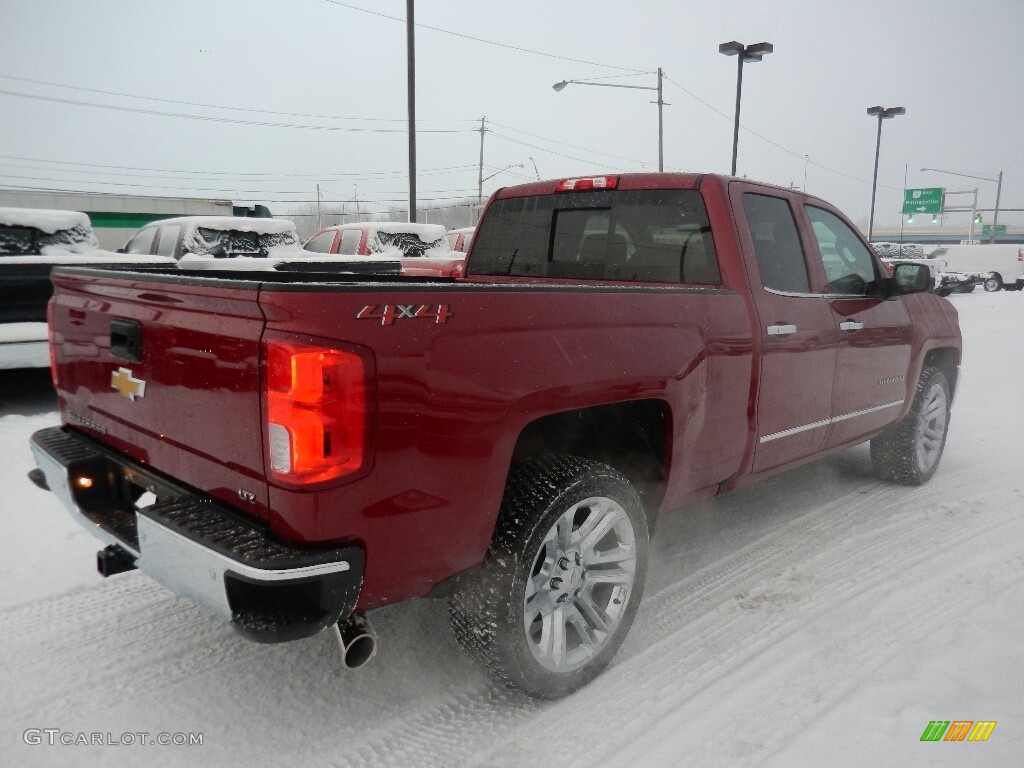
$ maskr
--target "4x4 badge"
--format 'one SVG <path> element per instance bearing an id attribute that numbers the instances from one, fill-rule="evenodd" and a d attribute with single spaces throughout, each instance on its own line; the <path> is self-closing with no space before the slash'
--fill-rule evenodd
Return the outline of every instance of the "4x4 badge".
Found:
<path id="1" fill-rule="evenodd" d="M 143 397 L 145 393 L 146 381 L 134 378 L 131 370 L 122 367 L 112 373 L 111 380 L 111 387 L 116 390 L 123 396 L 133 401 L 138 397 Z"/>

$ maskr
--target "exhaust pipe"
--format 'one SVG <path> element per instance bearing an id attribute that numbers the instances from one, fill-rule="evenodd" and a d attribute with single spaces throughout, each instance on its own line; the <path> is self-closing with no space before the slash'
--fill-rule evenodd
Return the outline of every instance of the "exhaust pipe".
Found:
<path id="1" fill-rule="evenodd" d="M 353 613 L 343 620 L 334 625 L 344 666 L 349 669 L 356 669 L 366 664 L 376 654 L 376 636 L 363 613 Z"/>

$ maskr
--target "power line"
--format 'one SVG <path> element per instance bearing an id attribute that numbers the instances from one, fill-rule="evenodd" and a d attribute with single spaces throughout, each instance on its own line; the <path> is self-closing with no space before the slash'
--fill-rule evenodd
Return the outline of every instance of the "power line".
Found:
<path id="1" fill-rule="evenodd" d="M 46 187 L 34 187 L 4 184 L 0 182 L 0 188 L 11 189 L 17 191 L 34 191 L 65 194 L 78 194 L 95 196 L 120 197 L 118 193 Z M 363 198 L 355 199 L 320 199 L 320 204 L 327 203 L 333 204 L 340 203 L 378 204 L 393 203 L 403 203 L 408 201 L 405 197 L 388 199 L 372 200 Z M 261 199 L 261 202 L 271 202 L 293 204 L 316 203 L 316 199 L 297 200 L 287 199 Z M 451 197 L 423 198 L 422 202 L 436 201 L 459 200 L 468 199 L 466 195 Z M 233 199 L 237 200 L 255 200 L 256 198 L 241 196 Z"/>
<path id="2" fill-rule="evenodd" d="M 334 115 L 325 115 L 279 111 L 194 102 L 104 90 L 16 76 L 0 74 L 0 78 L 22 82 L 92 93 L 179 105 L 291 117 L 353 121 L 405 123 L 405 118 L 350 117 Z M 418 122 L 475 122 L 475 120 L 461 119 L 430 120 L 426 119 Z"/>
<path id="3" fill-rule="evenodd" d="M 436 32 L 497 47 L 549 58 L 617 70 L 631 73 L 644 74 L 648 71 L 634 69 L 574 58 L 502 43 L 449 30 L 419 23 L 414 23 L 414 26 Z M 327 3 L 405 24 L 406 18 L 388 15 L 335 0 L 325 0 Z"/>
<path id="4" fill-rule="evenodd" d="M 491 125 L 497 126 L 506 130 L 539 139 L 554 144 L 580 150 L 594 154 L 622 160 L 639 165 L 654 165 L 654 163 L 649 163 L 609 153 L 602 152 L 579 146 L 558 141 L 498 123 L 492 121 Z"/>
<path id="5" fill-rule="evenodd" d="M 295 178 L 328 181 L 360 181 L 383 180 L 404 176 L 406 171 L 383 172 L 323 174 L 289 174 L 249 173 L 232 174 L 224 172 L 200 172 L 178 171 L 167 169 L 165 173 L 187 174 L 202 173 L 208 181 L 225 180 L 265 181 L 284 180 Z M 124 177 L 181 180 L 179 176 L 171 176 L 94 170 L 90 168 L 86 169 L 68 168 L 55 168 L 0 162 L 0 167 L 25 169 L 44 172 L 55 172 Z M 423 175 L 448 175 L 474 168 L 473 164 L 437 169 L 427 169 L 419 173 Z M 118 166 L 100 166 L 96 164 L 79 164 L 101 167 L 120 167 Z M 60 161 L 41 161 L 53 164 L 59 164 Z M 9 157 L 0 154 L 0 158 Z M 269 178 L 252 178 L 257 176 Z M 330 178 L 336 176 L 344 178 Z"/>
<path id="6" fill-rule="evenodd" d="M 808 159 L 806 153 L 799 153 L 781 145 L 746 126 L 741 123 L 740 126 L 743 130 L 782 151 L 798 159 L 818 168 L 848 179 L 870 185 L 870 181 L 845 173 Z M 705 106 L 712 111 L 730 121 L 735 118 L 725 113 L 665 75 L 665 79 Z M 887 185 L 878 185 L 890 189 L 900 189 Z"/>
<path id="7" fill-rule="evenodd" d="M 93 181 L 90 183 L 110 186 L 127 187 L 150 189 L 189 190 L 197 192 L 217 192 L 232 191 L 240 193 L 263 194 L 309 194 L 309 190 L 265 190 L 239 189 L 233 186 L 210 188 L 187 186 L 172 186 L 109 181 Z M 75 181 L 59 178 L 17 175 L 0 173 L 0 178 L 17 179 L 25 179 L 31 181 L 47 181 L 81 183 L 82 179 Z M 444 190 L 434 190 L 429 192 L 436 193 L 473 192 L 472 188 L 468 189 Z M 388 194 L 402 194 L 402 191 L 381 191 L 379 192 L 366 192 L 365 194 L 373 195 Z"/>
<path id="8" fill-rule="evenodd" d="M 593 161 L 561 153 L 533 144 L 528 143 L 493 131 L 490 131 L 491 135 L 517 145 L 528 147 L 548 154 L 584 163 L 593 163 Z M 626 171 L 625 168 L 613 166 L 603 166 L 608 170 Z"/>
<path id="9" fill-rule="evenodd" d="M 278 123 L 223 117 L 187 114 L 145 109 L 133 107 L 108 105 L 49 96 L 22 93 L 4 90 L 0 90 L 0 95 L 4 95 L 42 101 L 132 113 L 197 120 L 207 122 L 226 123 L 252 126 L 286 128 L 352 133 L 382 133 L 405 134 L 406 128 L 350 128 L 335 126 L 323 126 L 287 123 Z M 464 133 L 471 129 L 421 129 L 418 133 Z"/>

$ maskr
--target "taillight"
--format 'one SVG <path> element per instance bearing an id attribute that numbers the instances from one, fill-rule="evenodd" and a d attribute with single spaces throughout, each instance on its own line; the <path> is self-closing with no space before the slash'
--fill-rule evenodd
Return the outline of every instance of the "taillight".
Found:
<path id="1" fill-rule="evenodd" d="M 618 176 L 600 176 L 596 177 L 591 177 L 567 179 L 562 180 L 557 184 L 555 192 L 578 191 L 600 189 L 616 189 L 618 182 Z"/>
<path id="2" fill-rule="evenodd" d="M 55 336 L 53 320 L 53 303 L 51 300 L 47 305 L 48 348 L 50 365 L 51 379 L 55 390 L 58 389 L 58 378 L 56 356 L 56 351 Z"/>
<path id="3" fill-rule="evenodd" d="M 335 479 L 361 472 L 369 463 L 370 415 L 373 409 L 371 393 L 371 366 L 369 354 L 361 354 L 354 349 L 337 349 L 269 340 L 264 346 L 265 359 L 270 473 L 276 479 L 292 484 L 311 484 Z"/>

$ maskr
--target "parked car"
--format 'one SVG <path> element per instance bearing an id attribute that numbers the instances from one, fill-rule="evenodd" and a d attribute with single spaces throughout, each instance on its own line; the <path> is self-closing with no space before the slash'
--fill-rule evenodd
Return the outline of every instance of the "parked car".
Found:
<path id="1" fill-rule="evenodd" d="M 469 252 L 476 227 L 468 227 L 447 231 L 445 236 L 449 243 L 452 250 L 467 253 Z"/>
<path id="2" fill-rule="evenodd" d="M 189 216 L 158 220 L 144 227 L 129 240 L 122 251 L 129 254 L 150 254 L 166 256 L 178 261 L 187 256 L 205 258 L 231 258 L 240 256 L 265 258 L 273 252 L 300 251 L 300 243 L 294 222 L 282 219 L 241 217 Z"/>
<path id="3" fill-rule="evenodd" d="M 97 562 L 104 576 L 136 568 L 230 623 L 247 639 L 277 643 L 331 631 L 345 665 L 363 664 L 374 653 L 368 611 L 427 595 L 446 599 L 458 644 L 498 682 L 533 696 L 555 699 L 586 685 L 610 663 L 638 612 L 649 558 L 649 533 L 661 515 L 870 440 L 871 461 L 880 477 L 912 486 L 927 482 L 938 469 L 960 374 L 961 340 L 955 308 L 932 294 L 926 265 L 898 264 L 890 278 L 853 224 L 828 202 L 794 190 L 713 174 L 658 173 L 562 179 L 500 189 L 487 203 L 463 278 L 266 279 L 244 273 L 192 275 L 56 271 L 53 305 L 55 376 L 62 424 L 39 431 L 30 440 L 38 468 L 31 475 L 104 545 Z"/>
<path id="4" fill-rule="evenodd" d="M 47 342 L 47 304 L 53 292 L 49 274 L 55 265 L 101 265 L 111 263 L 127 264 L 166 263 L 166 260 L 147 256 L 129 259 L 118 254 L 101 250 L 88 217 L 85 213 L 70 211 L 0 207 L 0 369 L 47 367 L 50 361 Z"/>
<path id="5" fill-rule="evenodd" d="M 466 255 L 452 250 L 442 225 L 414 223 L 376 222 L 361 222 L 327 227 L 313 235 L 303 246 L 305 250 L 314 253 L 368 257 L 398 256 L 401 260 L 401 273 L 413 276 L 460 276 Z"/>

